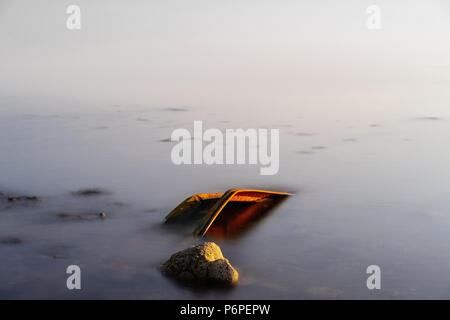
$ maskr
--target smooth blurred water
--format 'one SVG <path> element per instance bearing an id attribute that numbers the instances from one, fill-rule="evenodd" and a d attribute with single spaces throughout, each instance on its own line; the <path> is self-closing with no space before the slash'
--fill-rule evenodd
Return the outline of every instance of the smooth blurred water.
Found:
<path id="1" fill-rule="evenodd" d="M 445 108 L 425 109 L 420 113 L 407 108 L 398 108 L 376 114 L 360 112 L 357 117 L 336 110 L 326 113 L 314 108 L 282 109 L 238 114 L 225 108 L 214 108 L 212 112 L 188 107 L 177 109 L 141 106 L 91 104 L 29 97 L 2 96 L 0 100 L 0 191 L 15 195 L 37 195 L 43 199 L 38 203 L 27 205 L 0 203 L 0 240 L 15 236 L 24 242 L 19 244 L 0 243 L 0 298 L 74 298 L 176 299 L 193 298 L 289 299 L 342 298 L 450 298 L 450 197 L 450 173 L 448 139 L 450 132 L 449 115 Z M 296 192 L 293 196 L 246 235 L 238 239 L 218 242 L 224 254 L 240 272 L 240 283 L 231 290 L 202 290 L 179 285 L 161 275 L 158 266 L 173 253 L 199 241 L 183 237 L 161 226 L 164 216 L 187 196 L 203 192 L 222 192 L 233 187 L 253 187 Z M 259 176 L 259 166 L 174 166 L 170 160 L 171 142 L 160 141 L 169 138 L 172 130 L 182 127 L 192 130 L 193 120 L 203 120 L 205 128 L 281 128 L 280 171 L 276 176 Z M 66 266 L 78 264 L 82 271 L 82 291 L 69 291 L 66 287 Z M 380 265 L 382 274 L 382 290 L 369 291 L 366 287 L 366 267 L 373 264 Z M 75 197 L 72 191 L 95 187 L 109 190 L 108 194 L 89 197 Z M 107 218 L 98 218 L 96 213 L 107 212 Z"/>

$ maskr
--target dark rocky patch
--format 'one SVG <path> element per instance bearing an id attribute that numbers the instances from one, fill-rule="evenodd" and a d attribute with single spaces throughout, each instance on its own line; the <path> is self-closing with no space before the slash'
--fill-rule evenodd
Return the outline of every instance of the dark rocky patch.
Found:
<path id="1" fill-rule="evenodd" d="M 7 245 L 16 245 L 23 244 L 24 241 L 22 239 L 15 237 L 0 237 L 0 244 Z"/>
<path id="2" fill-rule="evenodd" d="M 130 205 L 129 204 L 124 202 L 119 201 L 115 201 L 115 202 L 108 203 L 109 206 L 121 207 L 125 207 Z"/>
<path id="3" fill-rule="evenodd" d="M 65 221 L 93 221 L 103 219 L 107 217 L 107 214 L 104 212 L 92 212 L 76 213 L 72 213 L 62 212 L 57 214 L 57 217 Z"/>
<path id="4" fill-rule="evenodd" d="M 8 200 L 9 202 L 22 201 L 39 201 L 39 198 L 36 196 L 22 196 L 18 197 L 9 197 Z"/>
<path id="5" fill-rule="evenodd" d="M 1 192 L 0 195 L 0 200 L 5 202 L 9 203 L 26 204 L 33 203 L 37 202 L 41 200 L 39 197 L 35 196 L 23 196 L 10 195 L 3 192 Z"/>
<path id="6" fill-rule="evenodd" d="M 57 260 L 62 259 L 68 259 L 68 257 L 64 255 L 52 254 L 41 254 L 43 255 L 50 258 Z"/>
<path id="7" fill-rule="evenodd" d="M 97 188 L 91 188 L 87 189 L 84 189 L 72 192 L 72 195 L 77 196 L 86 196 L 84 197 L 97 196 L 108 195 L 112 193 L 109 191 Z"/>
<path id="8" fill-rule="evenodd" d="M 62 259 L 67 259 L 69 258 L 68 251 L 73 247 L 71 247 L 67 245 L 60 244 L 56 244 L 58 245 L 51 245 L 38 253 L 42 255 L 49 258 L 57 260 Z"/>
<path id="9" fill-rule="evenodd" d="M 189 111 L 188 109 L 179 107 L 168 107 L 170 108 L 166 108 L 163 110 L 174 112 L 182 112 Z"/>
<path id="10" fill-rule="evenodd" d="M 434 116 L 424 116 L 426 117 L 421 117 L 415 118 L 418 120 L 433 121 L 438 121 L 443 120 L 443 118 Z"/>
<path id="11" fill-rule="evenodd" d="M 192 138 L 177 140 L 171 140 L 171 138 L 167 138 L 158 140 L 158 142 L 175 142 L 187 140 L 194 140 L 194 137 L 190 137 Z"/>
<path id="12" fill-rule="evenodd" d="M 301 136 L 303 137 L 312 136 L 316 135 L 314 133 L 302 132 L 298 132 L 294 134 L 297 136 Z"/>
<path id="13" fill-rule="evenodd" d="M 149 213 L 153 213 L 161 211 L 161 210 L 156 208 L 152 208 L 150 209 L 144 210 L 144 212 Z"/>

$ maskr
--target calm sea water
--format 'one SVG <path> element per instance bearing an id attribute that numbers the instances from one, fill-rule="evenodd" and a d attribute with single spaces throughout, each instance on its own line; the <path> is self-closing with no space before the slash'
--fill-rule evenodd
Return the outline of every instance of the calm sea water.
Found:
<path id="1" fill-rule="evenodd" d="M 314 108 L 260 111 L 256 108 L 244 115 L 215 107 L 213 112 L 188 107 L 170 108 L 80 103 L 32 97 L 2 96 L 0 102 L 0 191 L 14 195 L 38 195 L 42 201 L 27 205 L 2 203 L 0 209 L 0 298 L 64 298 L 210 299 L 215 298 L 235 299 L 398 298 L 450 298 L 450 181 L 449 148 L 450 124 L 445 109 L 393 108 L 391 112 L 358 113 L 322 112 Z M 218 242 L 224 254 L 240 272 L 240 283 L 231 290 L 208 290 L 179 285 L 161 275 L 158 267 L 173 253 L 202 240 L 186 238 L 162 227 L 163 217 L 187 196 L 202 192 L 222 192 L 233 187 L 252 187 L 295 192 L 293 196 L 248 233 L 238 239 Z M 165 141 L 174 129 L 182 127 L 192 130 L 193 120 L 203 120 L 205 128 L 281 128 L 280 171 L 276 176 L 259 176 L 259 166 L 174 166 L 170 160 L 171 143 Z M 82 272 L 82 291 L 69 291 L 66 287 L 66 267 L 72 264 L 80 265 Z M 382 274 L 382 290 L 369 291 L 366 287 L 366 267 L 373 264 L 380 265 Z M 84 188 L 100 188 L 109 192 L 99 196 L 77 197 L 71 193 Z M 107 212 L 107 218 L 98 219 L 98 212 Z M 10 237 L 20 239 L 20 243 L 10 243 Z"/>

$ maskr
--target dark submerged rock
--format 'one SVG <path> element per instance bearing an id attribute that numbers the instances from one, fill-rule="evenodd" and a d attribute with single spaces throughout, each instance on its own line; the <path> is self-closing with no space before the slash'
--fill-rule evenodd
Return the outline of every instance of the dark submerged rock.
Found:
<path id="1" fill-rule="evenodd" d="M 88 189 L 84 189 L 72 192 L 72 195 L 77 196 L 82 196 L 87 197 L 92 196 L 96 196 L 107 195 L 111 193 L 109 191 L 97 188 L 90 188 Z"/>
<path id="2" fill-rule="evenodd" d="M 40 201 L 42 200 L 39 197 L 35 196 L 26 196 L 24 195 L 20 196 L 12 195 L 1 192 L 0 193 L 0 200 L 4 202 L 21 204 L 25 204 L 34 203 Z"/>
<path id="3" fill-rule="evenodd" d="M 92 221 L 106 218 L 107 214 L 104 212 L 87 212 L 77 213 L 61 212 L 57 214 L 57 217 L 63 220 L 68 221 Z"/>
<path id="4" fill-rule="evenodd" d="M 1 237 L 0 240 L 0 244 L 9 245 L 18 245 L 23 243 L 23 240 L 19 238 L 15 237 Z"/>

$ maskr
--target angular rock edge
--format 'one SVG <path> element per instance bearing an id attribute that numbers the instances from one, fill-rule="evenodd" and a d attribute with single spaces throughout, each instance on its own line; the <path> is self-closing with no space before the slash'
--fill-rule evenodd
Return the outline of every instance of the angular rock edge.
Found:
<path id="1" fill-rule="evenodd" d="M 235 285 L 238 281 L 238 273 L 228 260 L 223 256 L 219 246 L 213 242 L 207 242 L 199 244 L 178 252 L 174 254 L 162 265 L 161 270 L 163 274 L 181 281 L 188 282 L 204 282 L 215 283 L 225 285 Z"/>

